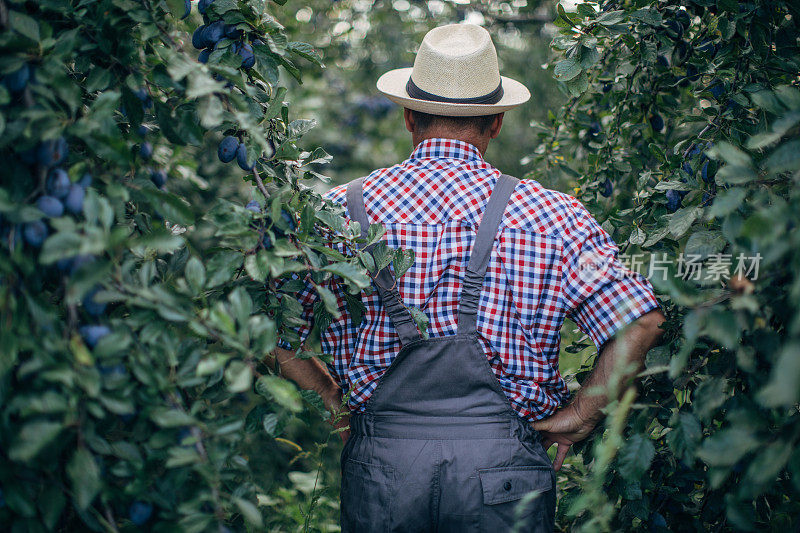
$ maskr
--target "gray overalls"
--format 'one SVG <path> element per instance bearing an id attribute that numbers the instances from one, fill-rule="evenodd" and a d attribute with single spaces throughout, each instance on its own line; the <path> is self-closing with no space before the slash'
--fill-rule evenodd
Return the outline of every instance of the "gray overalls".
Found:
<path id="1" fill-rule="evenodd" d="M 461 532 L 482 531 L 497 533 L 513 530 L 544 532 L 553 530 L 556 497 L 555 476 L 550 461 L 542 447 L 540 435 L 512 409 L 479 343 L 476 328 L 478 304 L 483 281 L 501 218 L 518 180 L 502 174 L 494 188 L 479 227 L 464 280 L 458 316 L 457 335 L 422 340 L 409 311 L 403 306 L 389 268 L 378 273 L 375 285 L 403 347 L 377 385 L 362 414 L 351 416 L 351 435 L 342 452 L 341 523 L 343 532 Z M 350 217 L 359 222 L 364 233 L 368 229 L 361 179 L 347 185 L 347 204 Z"/>

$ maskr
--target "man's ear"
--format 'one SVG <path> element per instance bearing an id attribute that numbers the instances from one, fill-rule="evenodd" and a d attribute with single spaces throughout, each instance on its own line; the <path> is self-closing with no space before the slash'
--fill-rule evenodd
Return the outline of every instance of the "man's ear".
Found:
<path id="1" fill-rule="evenodd" d="M 415 124 L 413 115 L 410 109 L 404 107 L 404 114 L 405 126 L 407 130 L 413 134 L 415 131 Z"/>
<path id="2" fill-rule="evenodd" d="M 489 135 L 490 139 L 496 138 L 499 134 L 503 123 L 504 113 L 499 113 L 495 118 L 489 129 Z"/>

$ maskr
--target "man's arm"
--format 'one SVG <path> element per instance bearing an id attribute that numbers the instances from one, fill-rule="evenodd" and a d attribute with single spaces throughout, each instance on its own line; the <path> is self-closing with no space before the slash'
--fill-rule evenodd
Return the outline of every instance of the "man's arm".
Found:
<path id="1" fill-rule="evenodd" d="M 645 355 L 658 342 L 664 331 L 658 327 L 666 320 L 660 310 L 653 310 L 643 315 L 623 329 L 618 336 L 603 346 L 594 369 L 571 403 L 547 418 L 534 422 L 532 426 L 541 433 L 545 451 L 554 443 L 558 445 L 553 469 L 559 470 L 571 445 L 585 438 L 603 417 L 601 409 L 620 396 L 643 366 Z M 609 387 L 617 385 L 617 398 L 609 397 Z"/>
<path id="2" fill-rule="evenodd" d="M 282 376 L 294 382 L 303 390 L 313 390 L 321 397 L 326 408 L 330 411 L 337 428 L 347 427 L 349 422 L 347 415 L 340 415 L 342 400 L 342 393 L 341 389 L 320 361 L 315 358 L 301 359 L 296 357 L 295 352 L 281 348 L 276 348 L 269 357 L 268 362 L 273 368 L 276 361 L 278 365 Z M 340 434 L 343 440 L 346 440 L 349 432 L 345 431 Z"/>

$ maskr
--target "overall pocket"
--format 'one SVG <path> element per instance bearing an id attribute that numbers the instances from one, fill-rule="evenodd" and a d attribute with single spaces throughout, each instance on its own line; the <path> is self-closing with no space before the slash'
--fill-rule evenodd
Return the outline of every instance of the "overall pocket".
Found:
<path id="1" fill-rule="evenodd" d="M 387 531 L 389 522 L 389 512 L 395 480 L 395 470 L 392 466 L 370 464 L 350 459 L 346 459 L 343 465 L 343 470 L 341 492 L 341 525 L 343 533 L 382 532 Z"/>
<path id="2" fill-rule="evenodd" d="M 555 502 L 554 485 L 554 476 L 551 468 L 544 466 L 513 466 L 478 470 L 483 493 L 482 531 L 492 532 L 507 531 L 529 532 L 533 531 L 538 532 L 553 531 L 552 515 Z"/>

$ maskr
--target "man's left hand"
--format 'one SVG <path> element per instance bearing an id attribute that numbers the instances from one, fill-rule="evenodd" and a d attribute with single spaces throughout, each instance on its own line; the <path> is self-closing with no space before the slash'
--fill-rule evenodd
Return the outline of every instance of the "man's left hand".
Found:
<path id="1" fill-rule="evenodd" d="M 571 446 L 587 437 L 594 427 L 593 423 L 583 420 L 572 406 L 567 406 L 547 418 L 532 423 L 533 428 L 541 433 L 543 448 L 547 451 L 553 444 L 557 444 L 556 456 L 553 463 L 553 467 L 556 472 L 560 469 Z"/>

